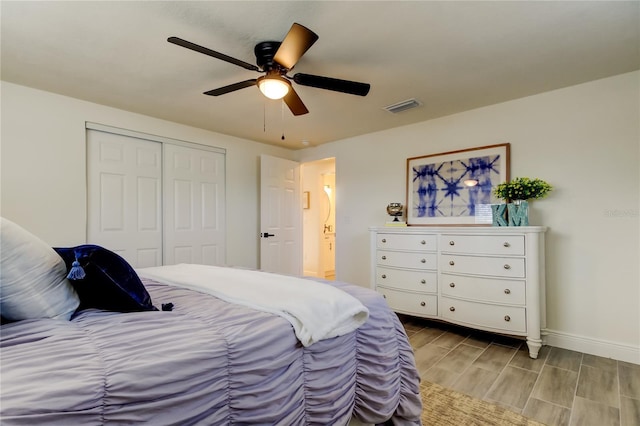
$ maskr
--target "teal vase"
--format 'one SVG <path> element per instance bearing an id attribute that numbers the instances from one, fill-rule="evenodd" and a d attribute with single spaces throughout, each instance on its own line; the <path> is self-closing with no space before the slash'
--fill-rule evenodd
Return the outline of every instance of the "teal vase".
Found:
<path id="1" fill-rule="evenodd" d="M 508 226 L 529 226 L 528 209 L 528 201 L 524 200 L 514 200 L 513 203 L 508 204 Z"/>

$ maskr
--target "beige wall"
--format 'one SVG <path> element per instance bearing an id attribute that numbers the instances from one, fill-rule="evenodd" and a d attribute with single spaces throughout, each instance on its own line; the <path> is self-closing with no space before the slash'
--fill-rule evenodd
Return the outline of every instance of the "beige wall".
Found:
<path id="1" fill-rule="evenodd" d="M 70 98 L 9 83 L 2 81 L 1 92 L 0 176 L 1 180 L 0 211 L 2 215 L 20 224 L 52 245 L 68 246 L 86 243 L 86 181 L 85 122 L 92 122 L 226 149 L 227 264 L 254 268 L 258 266 L 259 258 L 259 155 L 266 154 L 291 159 L 292 151 L 232 137 Z"/>
<path id="2" fill-rule="evenodd" d="M 539 177 L 553 184 L 555 189 L 548 198 L 531 202 L 531 225 L 547 225 L 547 313 L 550 343 L 587 352 L 626 358 L 640 363 L 640 234 L 639 73 L 635 72 L 386 131 L 364 135 L 298 152 L 298 160 L 305 161 L 336 156 L 336 174 L 339 190 L 337 204 L 337 278 L 365 286 L 369 284 L 369 251 L 368 226 L 383 224 L 387 219 L 384 207 L 390 202 L 405 201 L 406 158 L 504 142 L 511 142 L 511 176 Z"/>

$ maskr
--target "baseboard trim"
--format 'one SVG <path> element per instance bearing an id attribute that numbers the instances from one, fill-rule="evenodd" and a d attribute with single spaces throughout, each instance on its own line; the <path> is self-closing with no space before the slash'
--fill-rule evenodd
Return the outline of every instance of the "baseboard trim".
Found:
<path id="1" fill-rule="evenodd" d="M 585 353 L 632 363 L 640 365 L 640 346 L 635 346 L 604 340 L 595 339 L 588 337 L 547 329 L 542 331 L 543 344 L 555 347 L 577 351 Z"/>

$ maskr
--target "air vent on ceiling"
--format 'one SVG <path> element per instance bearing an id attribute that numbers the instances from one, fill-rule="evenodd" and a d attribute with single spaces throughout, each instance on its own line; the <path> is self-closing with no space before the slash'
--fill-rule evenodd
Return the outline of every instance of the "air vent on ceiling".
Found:
<path id="1" fill-rule="evenodd" d="M 385 110 L 391 113 L 397 113 L 421 106 L 422 104 L 421 102 L 413 98 L 395 104 L 384 107 Z"/>

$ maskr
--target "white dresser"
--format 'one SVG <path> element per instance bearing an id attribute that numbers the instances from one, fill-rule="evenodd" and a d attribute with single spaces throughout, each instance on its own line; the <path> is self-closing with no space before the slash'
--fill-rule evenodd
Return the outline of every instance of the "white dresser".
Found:
<path id="1" fill-rule="evenodd" d="M 404 228 L 382 227 L 371 228 L 371 286 L 385 297 L 391 308 L 397 312 L 415 316 L 437 319 L 473 328 L 507 335 L 526 336 L 531 358 L 536 358 L 542 345 L 541 330 L 546 327 L 545 312 L 544 227 L 410 227 Z"/>

